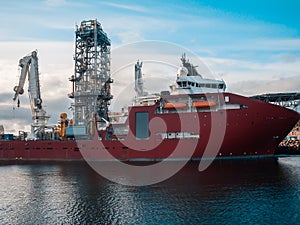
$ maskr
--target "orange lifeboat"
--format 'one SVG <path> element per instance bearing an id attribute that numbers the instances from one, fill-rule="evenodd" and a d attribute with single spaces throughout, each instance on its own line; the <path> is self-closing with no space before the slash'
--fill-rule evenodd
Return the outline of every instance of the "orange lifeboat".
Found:
<path id="1" fill-rule="evenodd" d="M 187 107 L 187 103 L 181 102 L 167 102 L 169 103 L 165 103 L 164 106 L 165 109 L 186 109 Z"/>
<path id="2" fill-rule="evenodd" d="M 197 102 L 193 102 L 193 107 L 198 108 L 204 108 L 215 107 L 216 105 L 217 104 L 213 101 L 199 101 Z"/>

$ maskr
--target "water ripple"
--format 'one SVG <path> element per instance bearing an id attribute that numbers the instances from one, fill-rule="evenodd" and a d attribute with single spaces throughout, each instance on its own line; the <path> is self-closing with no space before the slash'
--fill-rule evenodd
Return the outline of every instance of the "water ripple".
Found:
<path id="1" fill-rule="evenodd" d="M 13 165 L 0 165 L 0 224 L 241 224 L 280 224 L 284 223 L 295 224 L 300 220 L 300 157 L 290 157 L 286 158 L 262 160 L 231 160 L 217 161 L 206 171 L 199 173 L 197 169 L 198 163 L 190 163 L 175 176 L 164 182 L 150 186 L 140 187 L 130 187 L 113 183 L 101 177 L 97 174 L 84 163 L 45 163 Z"/>

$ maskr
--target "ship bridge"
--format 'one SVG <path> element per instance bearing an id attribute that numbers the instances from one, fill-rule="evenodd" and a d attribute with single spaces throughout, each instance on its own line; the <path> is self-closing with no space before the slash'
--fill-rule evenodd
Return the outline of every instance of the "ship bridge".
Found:
<path id="1" fill-rule="evenodd" d="M 300 92 L 294 92 L 290 93 L 275 93 L 263 94 L 259 95 L 251 96 L 251 98 L 266 102 L 271 103 L 285 107 L 295 109 L 300 105 Z"/>

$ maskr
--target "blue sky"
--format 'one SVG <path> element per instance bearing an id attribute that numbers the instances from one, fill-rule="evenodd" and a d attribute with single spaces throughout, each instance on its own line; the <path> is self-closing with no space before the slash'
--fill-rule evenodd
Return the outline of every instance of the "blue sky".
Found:
<path id="1" fill-rule="evenodd" d="M 74 32 L 76 24 L 80 24 L 81 20 L 98 19 L 111 40 L 113 49 L 143 41 L 154 40 L 180 47 L 187 50 L 201 59 L 213 72 L 219 78 L 224 79 L 227 83 L 228 91 L 244 95 L 251 95 L 272 92 L 300 91 L 300 0 L 266 0 L 256 1 L 242 0 L 158 1 L 129 1 L 35 0 L 22 1 L 10 0 L 1 3 L 0 14 L 1 27 L 0 32 L 0 46 L 1 50 L 0 61 L 0 94 L 2 101 L 0 105 L 0 124 L 6 124 L 8 120 L 19 118 L 16 112 L 15 118 L 9 117 L 11 104 L 12 87 L 16 84 L 18 72 L 18 60 L 36 48 L 39 50 L 40 68 L 43 93 L 47 98 L 49 111 L 57 117 L 61 111 L 67 110 L 70 102 L 65 98 L 71 87 L 64 83 L 73 72 Z M 17 124 L 30 124 L 30 111 L 25 107 L 24 114 L 29 120 L 23 120 Z M 145 65 L 145 73 L 149 75 L 155 71 Z M 22 101 L 27 104 L 26 96 L 22 96 Z M 112 50 L 112 60 L 117 58 Z M 145 52 L 153 50 L 145 46 Z M 161 55 L 164 49 L 156 49 Z M 175 75 L 170 74 L 170 80 Z M 176 59 L 181 56 L 177 54 Z"/>
<path id="2" fill-rule="evenodd" d="M 127 42 L 153 39 L 173 42 L 193 49 L 202 54 L 209 52 L 221 56 L 228 54 L 233 58 L 238 51 L 248 50 L 246 56 L 260 50 L 263 54 L 267 51 L 293 51 L 292 41 L 299 38 L 300 33 L 299 12 L 300 0 L 276 1 L 267 0 L 257 1 L 220 1 L 216 0 L 192 1 L 77 1 L 59 0 L 37 1 L 32 0 L 26 1 L 19 1 L 11 0 L 1 4 L 1 22 L 0 41 L 73 41 L 73 32 L 75 23 L 79 24 L 81 20 L 97 18 L 101 22 L 111 38 L 114 45 L 123 44 Z M 273 44 L 265 45 L 268 40 L 278 40 L 279 44 L 274 48 Z M 257 46 L 253 45 L 256 41 Z"/>
<path id="3" fill-rule="evenodd" d="M 271 60 L 276 53 L 299 54 L 300 17 L 297 11 L 300 7 L 300 0 L 276 1 L 267 0 L 257 1 L 223 1 L 213 0 L 191 1 L 70 1 L 66 0 L 24 1 L 11 0 L 1 4 L 0 14 L 2 23 L 0 33 L 0 41 L 74 41 L 73 33 L 75 24 L 83 20 L 96 18 L 100 21 L 112 40 L 113 46 L 144 40 L 154 40 L 167 41 L 181 45 L 192 50 L 200 56 L 213 56 L 237 59 L 252 57 L 261 60 Z"/>

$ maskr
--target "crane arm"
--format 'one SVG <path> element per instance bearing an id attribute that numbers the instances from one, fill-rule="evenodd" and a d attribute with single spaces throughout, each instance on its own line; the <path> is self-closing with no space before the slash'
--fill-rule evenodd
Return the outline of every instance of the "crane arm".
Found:
<path id="1" fill-rule="evenodd" d="M 37 52 L 33 51 L 30 55 L 24 57 L 19 61 L 19 65 L 21 68 L 21 73 L 18 86 L 14 87 L 15 94 L 12 100 L 16 100 L 18 96 L 24 93 L 24 86 L 27 74 L 28 76 L 28 89 L 32 114 L 33 123 L 32 124 L 32 137 L 35 138 L 39 136 L 39 133 L 43 133 L 48 121 L 49 116 L 46 115 L 46 111 L 42 107 L 42 101 L 41 96 L 39 79 L 38 62 Z"/>
<path id="2" fill-rule="evenodd" d="M 21 74 L 19 80 L 19 85 L 14 87 L 15 94 L 13 100 L 15 101 L 17 99 L 18 95 L 22 95 L 24 92 L 24 86 L 26 77 L 29 70 L 29 66 L 31 61 L 31 56 L 26 56 L 19 60 L 19 65 L 22 69 L 21 70 Z"/>
<path id="3" fill-rule="evenodd" d="M 38 65 L 38 61 L 37 52 L 35 51 L 33 51 L 31 55 L 31 64 L 29 72 L 28 80 L 29 82 L 28 89 L 30 98 L 31 108 L 35 108 L 42 109 L 42 102 L 40 88 L 39 76 Z"/>
<path id="4" fill-rule="evenodd" d="M 30 98 L 30 102 L 32 110 L 37 109 L 35 108 L 42 109 L 42 105 L 41 104 L 42 102 L 41 97 L 39 79 L 38 64 L 37 51 L 32 51 L 31 55 L 23 57 L 19 62 L 19 66 L 21 67 L 21 73 L 18 86 L 14 87 L 15 94 L 13 99 L 14 101 L 17 99 L 18 95 L 22 95 L 24 92 L 24 86 L 27 74 L 28 74 L 28 79 L 29 83 L 28 88 Z"/>

